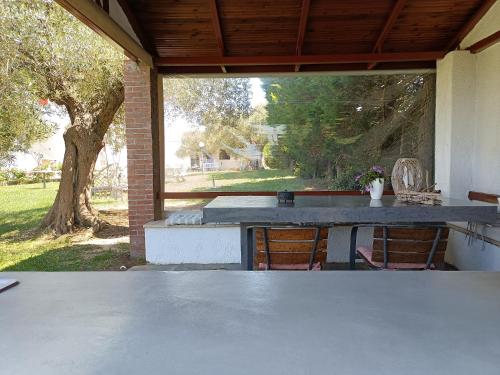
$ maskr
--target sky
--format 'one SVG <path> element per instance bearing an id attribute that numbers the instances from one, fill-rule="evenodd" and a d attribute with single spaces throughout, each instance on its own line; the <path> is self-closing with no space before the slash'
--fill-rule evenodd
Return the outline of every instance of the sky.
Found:
<path id="1" fill-rule="evenodd" d="M 250 80 L 251 84 L 252 96 L 252 107 L 256 107 L 258 105 L 264 105 L 268 102 L 267 101 L 265 97 L 265 93 L 261 86 L 262 82 L 261 79 L 257 78 L 251 78 Z"/>

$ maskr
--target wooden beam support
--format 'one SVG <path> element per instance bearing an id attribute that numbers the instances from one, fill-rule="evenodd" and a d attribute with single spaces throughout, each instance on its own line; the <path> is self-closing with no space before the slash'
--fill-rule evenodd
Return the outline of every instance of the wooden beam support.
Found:
<path id="1" fill-rule="evenodd" d="M 469 191 L 468 195 L 468 199 L 474 201 L 478 201 L 490 203 L 494 204 L 498 204 L 498 199 L 500 195 L 481 192 Z"/>
<path id="2" fill-rule="evenodd" d="M 302 3 L 299 23 L 298 30 L 296 46 L 296 55 L 302 55 L 302 50 L 305 34 L 310 6 L 310 0 L 302 0 Z M 297 73 L 300 69 L 300 65 L 295 65 L 295 70 Z"/>
<path id="3" fill-rule="evenodd" d="M 116 0 L 122 9 L 128 20 L 134 32 L 139 39 L 143 47 L 152 55 L 156 55 L 155 49 L 152 42 L 147 36 L 144 31 L 141 24 L 137 18 L 133 10 L 130 5 L 128 0 Z"/>
<path id="4" fill-rule="evenodd" d="M 209 0 L 210 6 L 211 16 L 214 29 L 219 56 L 224 56 L 225 52 L 224 41 L 221 28 L 219 16 L 216 0 Z M 223 73 L 227 73 L 225 66 L 221 65 L 220 67 Z"/>
<path id="5" fill-rule="evenodd" d="M 480 6 L 476 11 L 467 21 L 460 29 L 456 35 L 452 38 L 446 46 L 444 50 L 448 52 L 457 48 L 465 37 L 474 27 L 486 13 L 494 4 L 497 0 L 484 0 Z"/>
<path id="6" fill-rule="evenodd" d="M 484 38 L 473 44 L 467 48 L 472 54 L 478 53 L 499 42 L 500 42 L 500 30 Z"/>
<path id="7" fill-rule="evenodd" d="M 156 60 L 157 66 L 207 66 L 222 65 L 226 66 L 267 65 L 318 65 L 348 63 L 396 62 L 421 61 L 432 61 L 440 59 L 444 57 L 445 53 L 441 51 L 431 51 L 429 52 L 402 52 L 380 53 L 347 54 L 325 55 L 278 56 L 251 56 L 247 57 L 237 56 L 217 56 L 195 57 L 161 57 Z"/>
<path id="8" fill-rule="evenodd" d="M 375 44 L 372 50 L 373 53 L 379 53 L 382 51 L 382 47 L 385 41 L 393 27 L 402 10 L 406 4 L 407 0 L 397 0 L 393 7 L 389 16 L 386 21 L 378 38 L 377 39 Z M 368 70 L 372 69 L 377 63 L 372 63 L 368 65 Z"/>
<path id="9" fill-rule="evenodd" d="M 148 66 L 153 67 L 153 57 L 115 21 L 101 8 L 91 0 L 55 0 L 59 4 L 81 21 L 102 36 L 111 41 L 115 45 L 124 51 L 126 55 L 136 61 L 140 61 Z"/>

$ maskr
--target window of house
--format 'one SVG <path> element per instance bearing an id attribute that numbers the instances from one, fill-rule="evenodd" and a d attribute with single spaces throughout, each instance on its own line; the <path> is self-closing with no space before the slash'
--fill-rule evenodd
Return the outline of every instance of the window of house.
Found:
<path id="1" fill-rule="evenodd" d="M 219 160 L 230 160 L 231 158 L 228 152 L 222 149 L 219 152 Z"/>

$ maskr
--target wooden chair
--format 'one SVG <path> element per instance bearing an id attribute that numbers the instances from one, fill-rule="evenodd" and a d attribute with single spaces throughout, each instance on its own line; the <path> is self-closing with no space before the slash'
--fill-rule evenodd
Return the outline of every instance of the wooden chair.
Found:
<path id="1" fill-rule="evenodd" d="M 434 269 L 438 266 L 443 267 L 449 229 L 444 225 L 438 225 L 427 227 L 389 226 L 378 226 L 374 228 L 374 238 L 372 247 L 358 246 L 356 250 L 358 256 L 366 262 L 369 267 L 377 269 L 412 270 Z"/>
<path id="2" fill-rule="evenodd" d="M 255 227 L 255 240 L 254 269 L 267 270 L 320 270 L 326 261 L 327 255 L 328 227 Z"/>

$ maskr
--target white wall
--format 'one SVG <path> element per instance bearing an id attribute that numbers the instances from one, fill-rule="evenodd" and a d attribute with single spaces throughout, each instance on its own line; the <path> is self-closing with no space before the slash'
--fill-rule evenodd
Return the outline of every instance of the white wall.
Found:
<path id="1" fill-rule="evenodd" d="M 443 60 L 437 62 L 436 103 L 436 144 L 435 155 L 436 183 L 444 195 L 460 199 L 466 199 L 469 190 L 500 194 L 500 43 L 476 54 L 472 54 L 466 50 L 450 52 Z M 469 248 L 462 234 L 455 233 L 449 244 L 448 260 L 461 269 L 492 269 L 500 270 L 500 248 L 489 244 L 483 251 L 478 251 L 477 246 Z M 464 40 L 461 47 L 467 47 L 498 30 L 500 23 L 500 3 L 497 2 Z M 500 241 L 500 228 L 486 229 L 486 235 Z"/>
<path id="2" fill-rule="evenodd" d="M 198 225 L 188 226 L 170 226 L 162 225 L 162 222 L 153 222 L 145 225 L 146 256 L 147 261 L 154 264 L 171 264 L 194 263 L 204 264 L 223 263 L 240 263 L 241 258 L 240 231 L 239 225 L 233 226 Z"/>

